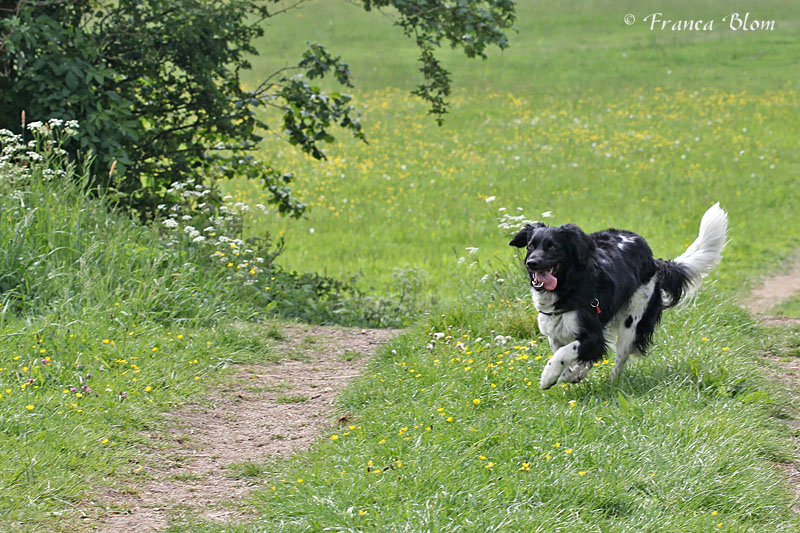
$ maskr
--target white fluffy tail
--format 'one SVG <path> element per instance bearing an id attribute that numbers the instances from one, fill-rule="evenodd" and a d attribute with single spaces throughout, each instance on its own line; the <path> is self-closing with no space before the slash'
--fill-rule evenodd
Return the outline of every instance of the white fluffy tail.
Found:
<path id="1" fill-rule="evenodd" d="M 707 210 L 701 219 L 698 237 L 674 262 L 684 267 L 689 278 L 685 286 L 685 292 L 689 300 L 699 288 L 703 279 L 720 261 L 722 251 L 726 244 L 727 224 L 727 214 L 717 202 Z"/>

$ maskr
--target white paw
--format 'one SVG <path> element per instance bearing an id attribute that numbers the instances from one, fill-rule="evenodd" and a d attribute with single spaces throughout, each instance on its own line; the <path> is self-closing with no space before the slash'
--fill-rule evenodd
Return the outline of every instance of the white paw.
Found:
<path id="1" fill-rule="evenodd" d="M 564 362 L 558 361 L 553 357 L 547 363 L 542 373 L 540 381 L 540 389 L 545 390 L 553 386 L 558 380 L 563 371 Z"/>
<path id="2" fill-rule="evenodd" d="M 573 342 L 558 349 L 548 361 L 543 370 L 540 381 L 540 386 L 542 390 L 546 390 L 554 385 L 565 370 L 576 360 L 578 355 L 579 341 L 573 341 Z"/>

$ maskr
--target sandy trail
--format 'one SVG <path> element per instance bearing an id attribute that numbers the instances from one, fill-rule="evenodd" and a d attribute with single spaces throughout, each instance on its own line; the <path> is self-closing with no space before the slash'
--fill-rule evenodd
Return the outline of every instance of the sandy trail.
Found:
<path id="1" fill-rule="evenodd" d="M 293 359 L 273 364 L 240 366 L 226 384 L 211 391 L 204 402 L 187 406 L 166 416 L 169 433 L 149 436 L 154 440 L 167 441 L 167 452 L 150 452 L 149 480 L 137 485 L 106 490 L 97 503 L 104 509 L 99 519 L 88 524 L 92 530 L 107 532 L 143 532 L 164 530 L 172 519 L 198 518 L 220 522 L 244 517 L 248 514 L 239 503 L 256 485 L 232 475 L 231 466 L 249 462 L 256 465 L 275 457 L 288 455 L 307 448 L 324 432 L 332 428 L 333 405 L 338 394 L 351 380 L 357 377 L 378 347 L 397 334 L 397 330 L 356 329 L 291 325 L 283 328 L 284 340 L 277 343 L 276 353 L 292 355 Z"/>

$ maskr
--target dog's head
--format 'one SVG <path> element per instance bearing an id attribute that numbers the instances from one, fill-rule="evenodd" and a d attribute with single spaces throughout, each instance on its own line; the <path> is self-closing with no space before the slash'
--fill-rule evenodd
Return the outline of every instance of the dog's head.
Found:
<path id="1" fill-rule="evenodd" d="M 553 291 L 569 284 L 586 269 L 596 246 L 591 238 L 573 223 L 555 227 L 550 227 L 540 222 L 535 223 L 527 225 L 514 236 L 508 245 L 527 249 L 525 264 L 531 279 L 531 286 L 538 291 Z"/>

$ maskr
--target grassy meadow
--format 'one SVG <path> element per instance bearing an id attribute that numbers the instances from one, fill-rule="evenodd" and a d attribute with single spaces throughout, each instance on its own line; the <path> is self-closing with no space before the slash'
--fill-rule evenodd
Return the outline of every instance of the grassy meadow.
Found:
<path id="1" fill-rule="evenodd" d="M 793 408 L 786 395 L 768 380 L 758 355 L 764 351 L 797 358 L 796 330 L 763 328 L 740 308 L 735 299 L 792 255 L 800 243 L 798 175 L 800 3 L 769 1 L 749 7 L 756 18 L 777 20 L 774 32 L 732 32 L 719 23 L 713 32 L 652 32 L 641 22 L 626 27 L 624 14 L 720 19 L 735 9 L 721 2 L 520 2 L 518 22 L 507 51 L 490 50 L 488 61 L 468 61 L 452 51 L 441 50 L 456 85 L 443 128 L 410 93 L 417 80 L 414 49 L 384 14 L 363 12 L 347 1 L 313 1 L 270 22 L 249 85 L 299 56 L 306 41 L 319 41 L 351 64 L 369 145 L 342 137 L 329 147 L 327 162 L 314 161 L 268 134 L 261 151 L 276 167 L 297 173 L 296 191 L 312 209 L 298 222 L 256 209 L 241 212 L 251 234 L 286 238 L 287 248 L 276 260 L 282 269 L 356 279 L 368 299 L 344 299 L 311 315 L 293 311 L 315 303 L 311 278 L 284 279 L 245 255 L 244 239 L 195 244 L 185 222 L 142 227 L 79 188 L 82 172 L 51 155 L 11 166 L 0 160 L 0 363 L 0 530 L 52 531 L 86 528 L 82 515 L 103 516 L 95 501 L 107 485 L 135 494 L 149 478 L 147 453 L 165 443 L 148 437 L 166 429 L 159 413 L 204 397 L 234 363 L 279 360 L 265 339 L 281 326 L 275 315 L 368 326 L 362 308 L 392 310 L 409 331 L 386 346 L 336 404 L 345 419 L 308 452 L 258 465 L 231 465 L 231 474 L 259 486 L 242 506 L 258 515 L 241 523 L 203 523 L 190 515 L 176 519 L 170 531 L 797 531 L 796 499 L 778 465 L 799 460 L 792 432 L 782 421 Z M 633 363 L 613 387 L 606 382 L 612 354 L 583 383 L 539 391 L 537 378 L 551 352 L 539 333 L 519 262 L 497 220 L 504 215 L 577 223 L 590 232 L 611 226 L 631 229 L 647 237 L 657 256 L 675 257 L 694 239 L 702 212 L 718 200 L 730 215 L 730 244 L 694 306 L 668 312 L 649 356 Z M 235 202 L 264 203 L 257 184 L 236 180 L 222 185 Z M 402 285 L 416 303 L 400 311 L 390 305 Z M 781 309 L 800 317 L 797 298 Z"/>
<path id="2" fill-rule="evenodd" d="M 325 271 L 342 277 L 360 272 L 362 287 L 380 292 L 392 286 L 395 266 L 425 269 L 431 296 L 451 303 L 464 295 L 458 288 L 473 277 L 465 266 L 474 261 L 505 261 L 510 256 L 505 235 L 496 229 L 500 208 L 537 220 L 545 210 L 553 213 L 552 223 L 575 222 L 591 232 L 613 226 L 633 229 L 648 238 L 657 256 L 674 258 L 694 238 L 701 214 L 717 200 L 731 213 L 731 242 L 716 277 L 729 289 L 743 289 L 757 281 L 762 270 L 785 258 L 800 242 L 799 226 L 791 223 L 800 195 L 796 183 L 800 172 L 798 111 L 798 71 L 793 66 L 800 49 L 795 30 L 800 24 L 800 6 L 783 2 L 760 2 L 756 16 L 776 19 L 777 29 L 770 33 L 736 33 L 718 23 L 713 32 L 651 32 L 644 23 L 626 27 L 622 17 L 631 12 L 639 18 L 667 8 L 656 2 L 570 4 L 520 1 L 516 32 L 507 51 L 490 50 L 488 61 L 470 61 L 444 49 L 443 60 L 453 71 L 455 91 L 444 127 L 437 127 L 424 105 L 408 94 L 417 80 L 414 49 L 385 15 L 364 13 L 344 2 L 312 2 L 268 26 L 262 57 L 255 62 L 253 81 L 282 65 L 273 58 L 298 57 L 306 41 L 321 42 L 350 62 L 357 85 L 355 102 L 362 112 L 369 145 L 342 138 L 328 149 L 329 161 L 320 163 L 269 137 L 262 152 L 280 168 L 293 169 L 298 176 L 296 189 L 313 210 L 299 223 L 265 215 L 255 225 L 286 237 L 289 245 L 281 260 L 292 269 Z M 665 16 L 720 19 L 732 9 L 719 2 L 671 3 Z M 238 198 L 256 202 L 261 196 L 256 184 L 234 183 L 227 189 Z M 461 267 L 456 264 L 468 246 L 481 250 Z"/>

